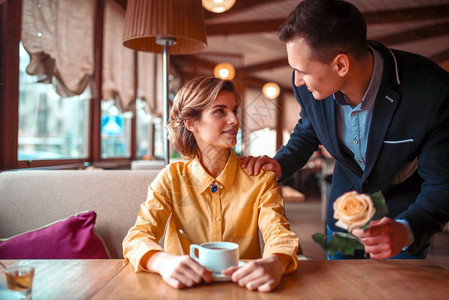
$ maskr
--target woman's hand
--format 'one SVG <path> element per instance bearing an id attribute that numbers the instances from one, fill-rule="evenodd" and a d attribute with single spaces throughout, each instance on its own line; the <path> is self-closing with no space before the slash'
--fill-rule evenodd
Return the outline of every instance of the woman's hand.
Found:
<path id="1" fill-rule="evenodd" d="M 232 281 L 237 283 L 241 286 L 245 287 L 249 290 L 257 290 L 261 292 L 268 292 L 273 290 L 280 282 L 281 278 L 290 262 L 290 256 L 274 254 L 264 258 L 251 261 L 240 267 L 231 267 L 222 271 L 223 275 L 232 276 Z"/>
<path id="2" fill-rule="evenodd" d="M 142 265 L 146 267 L 149 270 L 160 274 L 164 281 L 174 288 L 181 289 L 185 287 L 190 287 L 201 282 L 203 280 L 209 284 L 212 280 L 212 272 L 202 266 L 188 255 L 180 256 L 171 255 L 164 252 L 154 252 L 156 253 L 151 253 L 149 257 L 142 259 Z"/>

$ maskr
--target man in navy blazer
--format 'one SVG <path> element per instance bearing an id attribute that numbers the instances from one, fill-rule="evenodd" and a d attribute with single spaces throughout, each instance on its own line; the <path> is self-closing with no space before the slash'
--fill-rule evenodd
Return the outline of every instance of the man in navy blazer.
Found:
<path id="1" fill-rule="evenodd" d="M 286 146 L 281 148 L 273 159 L 266 156 L 244 158 L 242 165 L 251 174 L 257 174 L 261 168 L 275 171 L 282 182 L 304 165 L 321 144 L 336 159 L 327 214 L 328 234 L 342 230 L 335 226 L 333 215 L 333 201 L 343 193 L 354 190 L 360 193 L 371 193 L 382 191 L 389 209 L 387 217 L 371 223 L 368 229 L 352 231 L 361 240 L 367 253 L 374 259 L 392 258 L 424 258 L 434 234 L 442 230 L 449 219 L 449 73 L 424 57 L 415 54 L 390 49 L 379 43 L 366 40 L 366 23 L 357 8 L 348 2 L 337 0 L 305 0 L 291 13 L 278 33 L 278 37 L 286 43 L 289 65 L 293 68 L 293 90 L 301 109 L 300 118 Z M 356 258 L 363 258 L 365 253 L 357 253 Z M 336 258 L 349 258 L 337 253 Z"/>

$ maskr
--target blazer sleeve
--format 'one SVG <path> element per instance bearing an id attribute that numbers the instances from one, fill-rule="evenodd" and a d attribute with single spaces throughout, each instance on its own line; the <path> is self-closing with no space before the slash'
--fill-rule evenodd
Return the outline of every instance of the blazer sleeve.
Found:
<path id="1" fill-rule="evenodd" d="M 299 169 L 304 166 L 312 155 L 314 151 L 318 150 L 318 147 L 320 143 L 316 135 L 310 119 L 309 118 L 306 108 L 302 101 L 299 90 L 300 88 L 296 87 L 294 83 L 294 71 L 292 77 L 292 84 L 295 97 L 301 108 L 300 117 L 297 124 L 294 129 L 286 146 L 282 146 L 281 148 L 274 157 L 280 164 L 282 172 L 282 176 L 281 181 L 285 181 Z"/>
<path id="2" fill-rule="evenodd" d="M 406 250 L 412 253 L 420 248 L 429 242 L 435 233 L 440 232 L 449 220 L 449 85 L 442 89 L 441 95 L 434 109 L 429 124 L 427 140 L 423 145 L 418 156 L 418 169 L 419 175 L 425 180 L 421 188 L 421 192 L 414 203 L 405 211 L 398 216 L 407 220 L 412 230 L 414 237 L 414 243 Z"/>

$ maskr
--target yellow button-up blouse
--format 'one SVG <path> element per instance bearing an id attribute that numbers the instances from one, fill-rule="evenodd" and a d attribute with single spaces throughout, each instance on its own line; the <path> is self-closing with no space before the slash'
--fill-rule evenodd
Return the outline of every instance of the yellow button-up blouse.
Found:
<path id="1" fill-rule="evenodd" d="M 255 259 L 261 257 L 261 253 L 258 229 L 260 229 L 264 242 L 263 257 L 273 254 L 285 254 L 292 258 L 286 273 L 294 271 L 297 266 L 296 252 L 298 245 L 298 238 L 289 228 L 289 223 L 284 213 L 283 201 L 274 172 L 263 171 L 257 176 L 250 176 L 240 167 L 241 161 L 231 150 L 227 163 L 221 174 L 216 179 L 209 175 L 202 166 L 198 158 L 182 162 L 173 163 L 162 170 L 154 181 L 149 185 L 147 200 L 141 205 L 135 226 L 130 229 L 123 242 L 124 257 L 130 261 L 136 270 L 143 269 L 140 262 L 145 254 L 154 250 L 163 251 L 158 242 L 163 235 L 168 221 L 164 243 L 164 249 L 168 254 L 179 255 L 189 254 L 190 243 L 185 237 L 179 234 L 178 229 L 183 229 L 195 244 L 217 241 L 229 241 L 239 244 L 240 259 Z M 214 194 L 210 186 L 215 182 L 219 186 Z"/>

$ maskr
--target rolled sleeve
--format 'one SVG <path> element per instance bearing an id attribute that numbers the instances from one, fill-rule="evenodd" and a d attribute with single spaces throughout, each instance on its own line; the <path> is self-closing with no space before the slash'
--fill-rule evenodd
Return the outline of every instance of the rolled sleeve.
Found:
<path id="1" fill-rule="evenodd" d="M 163 249 L 158 243 L 164 233 L 165 225 L 171 213 L 171 207 L 170 202 L 163 194 L 156 192 L 150 185 L 148 192 L 147 200 L 141 205 L 135 225 L 129 230 L 122 244 L 123 248 L 123 254 L 125 258 L 130 261 L 136 271 L 143 270 L 147 270 L 141 266 L 141 260 L 149 251 L 163 251 Z"/>
<path id="2" fill-rule="evenodd" d="M 263 256 L 266 257 L 272 254 L 283 254 L 291 257 L 291 262 L 284 274 L 290 273 L 296 270 L 298 265 L 297 258 L 297 251 L 299 243 L 297 235 L 290 230 L 289 222 L 285 215 L 283 201 L 277 181 L 276 183 L 274 172 L 268 181 L 266 190 L 261 197 L 259 204 L 259 218 L 258 223 L 264 239 L 265 245 Z"/>

